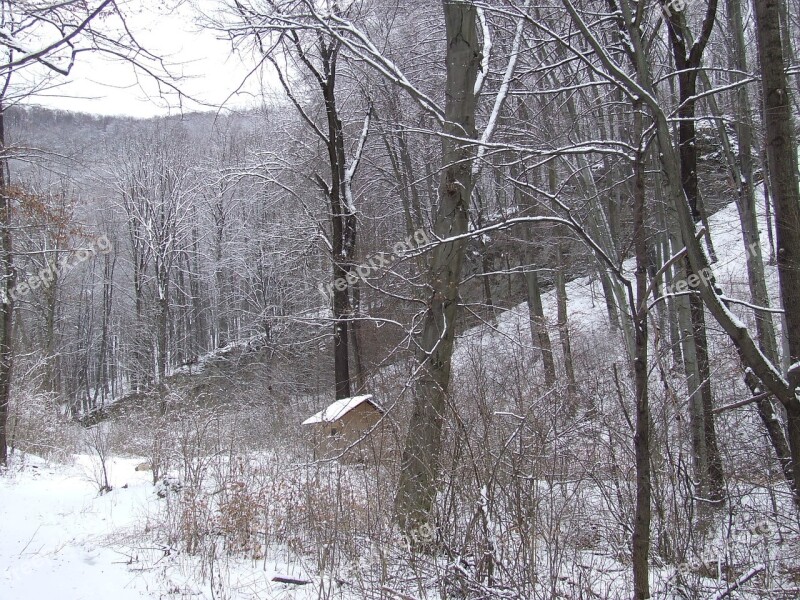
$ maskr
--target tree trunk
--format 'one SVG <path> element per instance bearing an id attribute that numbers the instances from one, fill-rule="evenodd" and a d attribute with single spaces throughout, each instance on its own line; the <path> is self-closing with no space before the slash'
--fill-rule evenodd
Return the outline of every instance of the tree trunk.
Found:
<path id="1" fill-rule="evenodd" d="M 554 230 L 556 250 L 556 259 L 557 265 L 555 277 L 555 288 L 557 304 L 557 323 L 563 358 L 570 406 L 574 406 L 576 385 L 568 322 L 568 300 L 566 290 L 566 266 L 562 247 L 566 232 L 564 226 L 557 226 Z M 557 173 L 554 161 L 550 161 L 548 176 L 550 193 L 555 196 L 557 192 Z M 611 220 L 609 217 L 609 235 L 613 240 L 613 235 L 610 225 Z"/>
<path id="2" fill-rule="evenodd" d="M 344 133 L 338 110 L 335 92 L 338 45 L 320 42 L 324 76 L 322 86 L 327 122 L 327 145 L 329 164 L 331 172 L 331 184 L 328 193 L 331 210 L 331 239 L 333 266 L 333 285 L 332 289 L 334 330 L 333 334 L 335 391 L 336 400 L 351 397 L 349 336 L 348 332 L 351 313 L 349 286 L 353 283 L 349 279 L 356 240 L 356 218 L 348 201 L 344 144 Z"/>
<path id="3" fill-rule="evenodd" d="M 538 347 L 541 352 L 546 387 L 552 388 L 556 380 L 556 373 L 551 341 L 544 316 L 535 253 L 533 247 L 533 237 L 530 227 L 525 229 L 525 238 L 527 242 L 527 246 L 522 256 L 523 271 L 522 276 L 525 286 L 531 336 L 531 344 Z M 532 198 L 519 186 L 514 186 L 514 202 L 516 206 L 522 207 L 533 216 L 535 212 L 536 206 Z M 527 180 L 527 175 L 520 173 L 520 162 L 523 158 L 518 156 L 518 160 L 511 161 L 510 172 L 512 179 L 516 179 L 522 176 Z M 519 108 L 520 117 L 527 120 L 527 112 L 521 102 Z"/>
<path id="4" fill-rule="evenodd" d="M 11 199 L 8 194 L 8 181 L 7 176 L 8 162 L 6 153 L 4 121 L 5 109 L 0 104 L 0 465 L 7 465 L 7 426 L 13 362 L 13 317 L 14 303 L 11 293 L 15 280 L 13 264 L 11 223 Z"/>
<path id="5" fill-rule="evenodd" d="M 109 354 L 109 343 L 111 335 L 113 290 L 113 276 L 116 257 L 107 255 L 103 259 L 103 288 L 102 311 L 102 328 L 100 346 L 98 357 L 100 363 L 95 384 L 95 394 L 101 389 L 101 407 L 104 407 L 107 399 L 108 391 L 109 374 L 108 364 L 114 360 Z"/>
<path id="6" fill-rule="evenodd" d="M 711 0 L 708 6 L 699 39 L 693 44 L 683 13 L 679 11 L 672 13 L 669 20 L 669 28 L 679 85 L 679 148 L 682 185 L 695 221 L 702 219 L 706 229 L 706 236 L 709 241 L 710 236 L 698 184 L 695 118 L 696 109 L 695 102 L 697 76 L 703 53 L 714 23 L 716 11 L 716 0 Z M 708 500 L 717 501 L 722 500 L 724 487 L 724 476 L 717 444 L 713 410 L 713 402 L 703 301 L 698 294 L 692 293 L 689 298 L 692 327 L 692 339 L 695 349 L 699 390 L 689 390 L 692 394 L 699 393 L 702 404 L 702 423 L 705 439 L 704 444 L 707 456 L 707 471 L 695 473 L 695 478 L 708 495 Z M 687 279 L 695 274 L 687 258 L 686 263 Z M 709 242 L 709 252 L 713 255 L 713 248 Z M 687 44 L 691 47 L 687 53 Z"/>
<path id="7" fill-rule="evenodd" d="M 556 374 L 551 342 L 544 317 L 540 289 L 537 272 L 530 263 L 532 259 L 531 253 L 527 252 L 525 260 L 529 267 L 523 274 L 526 286 L 532 344 L 537 344 L 541 351 L 545 378 L 545 384 L 549 389 L 555 384 Z"/>
<path id="8" fill-rule="evenodd" d="M 668 260 L 672 253 L 672 249 L 668 208 L 665 204 L 661 178 L 655 178 L 654 184 L 655 200 L 657 207 L 657 219 L 656 228 L 663 233 L 658 235 L 662 262 Z M 665 317 L 669 331 L 669 342 L 672 360 L 674 368 L 679 368 L 683 364 L 683 359 L 681 339 L 679 324 L 677 299 L 673 296 L 668 296 L 666 300 Z M 665 289 L 672 289 L 674 278 L 673 274 L 678 268 L 674 265 L 665 271 Z M 658 285 L 654 285 L 654 293 L 662 295 Z M 657 164 L 653 164 L 650 168 L 657 168 Z"/>
<path id="9" fill-rule="evenodd" d="M 757 306 L 770 307 L 756 213 L 752 149 L 753 141 L 752 112 L 747 87 L 743 85 L 737 89 L 735 96 L 738 118 L 736 126 L 739 149 L 738 161 L 734 160 L 732 171 L 739 188 L 737 204 L 745 251 L 751 303 Z M 761 421 L 765 427 L 783 474 L 793 490 L 795 486 L 791 466 L 791 459 L 788 443 L 784 429 L 771 398 L 765 398 L 756 404 Z M 748 69 L 740 0 L 726 0 L 730 22 L 731 42 L 731 62 L 735 69 L 735 77 L 742 77 L 738 73 L 745 73 Z M 754 311 L 759 348 L 775 364 L 780 364 L 774 326 L 770 312 Z M 750 387 L 754 396 L 762 390 L 753 381 Z M 723 126 L 722 135 L 726 134 Z M 768 185 L 765 179 L 764 188 Z"/>
<path id="10" fill-rule="evenodd" d="M 466 244 L 464 238 L 439 244 L 433 251 L 429 272 L 430 294 L 420 341 L 420 371 L 413 387 L 414 403 L 408 435 L 402 457 L 400 478 L 395 502 L 396 516 L 401 529 L 408 532 L 428 521 L 436 493 L 442 430 L 450 372 L 458 302 L 458 288 Z M 435 235 L 440 238 L 463 235 L 468 229 L 468 215 L 473 184 L 472 169 L 474 146 L 463 139 L 475 139 L 475 82 L 481 59 L 476 26 L 477 8 L 470 2 L 452 2 L 445 0 L 443 4 L 447 36 L 445 133 L 451 136 L 443 139 L 443 170 L 440 182 L 440 200 L 435 223 Z"/>
<path id="11" fill-rule="evenodd" d="M 778 274 L 787 332 L 790 368 L 787 375 L 794 402 L 784 402 L 787 411 L 789 440 L 792 458 L 794 482 L 800 482 L 800 405 L 796 393 L 800 380 L 800 304 L 797 300 L 800 296 L 800 193 L 798 189 L 797 159 L 796 150 L 792 142 L 793 123 L 790 110 L 790 97 L 783 66 L 783 47 L 780 30 L 780 2 L 776 0 L 755 0 L 756 36 L 762 75 L 761 80 L 767 154 L 775 211 Z M 795 500 L 800 503 L 800 489 L 795 486 Z"/>
<path id="12" fill-rule="evenodd" d="M 157 339 L 157 367 L 156 375 L 158 384 L 163 385 L 168 372 L 169 350 L 168 346 L 169 342 L 170 309 L 169 300 L 169 274 L 163 273 L 164 279 L 158 282 L 158 292 Z"/>
<path id="13" fill-rule="evenodd" d="M 353 305 L 353 313 L 351 318 L 349 331 L 350 335 L 350 345 L 352 353 L 352 361 L 354 373 L 354 378 L 357 392 L 362 392 L 366 387 L 366 383 L 363 363 L 360 330 L 361 332 L 361 309 L 360 286 L 357 280 L 353 285 L 352 289 Z"/>
<path id="14" fill-rule="evenodd" d="M 564 363 L 564 368 L 567 381 L 567 388 L 571 401 L 575 401 L 576 383 L 574 365 L 571 348 L 571 343 L 568 320 L 568 301 L 566 289 L 566 284 L 565 267 L 562 250 L 559 242 L 557 246 L 557 256 L 558 266 L 555 279 L 555 287 L 557 303 L 557 309 L 558 329 Z"/>
<path id="15" fill-rule="evenodd" d="M 212 212 L 214 220 L 214 276 L 216 285 L 217 299 L 215 308 L 216 328 L 215 342 L 217 347 L 224 347 L 229 341 L 228 306 L 228 299 L 227 280 L 223 262 L 223 253 L 225 222 L 225 211 L 223 194 L 220 194 L 212 208 Z"/>
<path id="16" fill-rule="evenodd" d="M 644 176 L 644 156 L 639 152 L 634 163 L 633 225 L 634 247 L 636 258 L 636 306 L 632 307 L 635 335 L 634 375 L 636 408 L 634 444 L 636 471 L 636 498 L 632 538 L 633 575 L 634 579 L 634 599 L 639 600 L 649 599 L 649 564 L 651 505 L 650 438 L 650 419 L 648 385 L 648 368 L 647 289 L 647 252 L 646 233 L 644 221 L 645 201 Z M 634 105 L 634 143 L 639 145 L 642 133 L 642 115 L 640 107 Z"/>

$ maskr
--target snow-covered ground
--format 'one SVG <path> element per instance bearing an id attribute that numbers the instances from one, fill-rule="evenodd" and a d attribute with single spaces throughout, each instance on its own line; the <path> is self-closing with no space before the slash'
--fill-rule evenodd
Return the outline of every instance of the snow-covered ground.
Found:
<path id="1" fill-rule="evenodd" d="M 95 478 L 98 461 L 87 455 L 77 455 L 73 464 L 53 464 L 33 456 L 15 454 L 9 471 L 0 476 L 0 600 L 93 600 L 100 599 L 127 600 L 173 598 L 211 599 L 222 597 L 212 591 L 213 577 L 202 577 L 198 571 L 198 560 L 155 542 L 145 529 L 166 501 L 158 495 L 149 471 L 136 472 L 135 467 L 144 461 L 140 458 L 110 458 L 108 462 L 111 491 L 100 496 Z M 312 580 L 297 563 L 291 565 L 276 559 L 255 561 L 233 558 L 224 560 L 224 571 L 213 576 L 224 577 L 224 598 L 294 599 L 301 600 L 320 597 L 318 581 L 303 586 L 272 582 L 274 576 Z"/>
<path id="2" fill-rule="evenodd" d="M 609 336 L 608 315 L 601 285 L 595 276 L 585 276 L 567 282 L 566 289 L 568 300 L 568 319 L 573 337 L 573 351 L 581 352 L 581 346 L 603 352 L 609 364 L 617 360 L 627 360 L 622 336 Z M 716 281 L 729 298 L 750 302 L 745 252 L 737 208 L 733 202 L 725 207 L 709 217 L 709 226 L 714 247 L 718 260 L 712 266 Z M 464 365 L 468 353 L 480 346 L 487 352 L 501 355 L 518 352 L 518 344 L 531 345 L 528 305 L 523 302 L 500 314 L 494 327 L 478 326 L 463 333 L 457 340 L 454 355 L 454 367 L 456 371 Z M 756 202 L 763 260 L 766 264 L 770 256 L 764 209 L 763 188 L 759 185 L 756 190 Z M 553 289 L 542 293 L 542 303 L 546 321 L 552 326 L 558 322 L 556 293 Z M 772 309 L 780 307 L 776 266 L 765 264 L 765 272 Z M 636 262 L 631 257 L 622 264 L 624 274 L 632 281 Z M 733 308 L 733 312 L 743 317 L 749 325 L 753 320 L 751 312 L 737 304 Z M 557 360 L 561 360 L 560 345 L 554 342 L 553 351 Z M 659 284 L 663 287 L 665 282 L 662 276 Z M 781 320 L 774 317 L 778 328 Z M 714 319 L 708 315 L 709 324 Z"/>
<path id="3" fill-rule="evenodd" d="M 86 600 L 105 598 L 124 600 L 157 597 L 150 593 L 152 585 L 120 549 L 120 541 L 134 525 L 153 489 L 147 472 L 135 472 L 136 460 L 115 458 L 111 460 L 112 491 L 100 497 L 97 484 L 92 481 L 92 460 L 86 456 L 78 456 L 72 465 L 51 464 L 30 455 L 15 455 L 9 473 L 0 478 L 0 503 L 2 510 L 0 521 L 0 599 L 5 600 L 37 600 L 41 599 Z"/>

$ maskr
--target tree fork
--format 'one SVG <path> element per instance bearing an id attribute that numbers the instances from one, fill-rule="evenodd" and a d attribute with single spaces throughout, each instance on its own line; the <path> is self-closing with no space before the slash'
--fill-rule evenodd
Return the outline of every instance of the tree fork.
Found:
<path id="1" fill-rule="evenodd" d="M 429 521 L 436 492 L 441 444 L 441 435 L 448 391 L 458 300 L 458 287 L 466 245 L 463 237 L 452 241 L 441 243 L 433 249 L 429 275 L 430 295 L 419 345 L 420 369 L 413 387 L 413 410 L 401 463 L 401 470 L 395 501 L 396 518 L 401 529 L 410 533 Z M 481 60 L 476 24 L 477 10 L 473 2 L 443 0 L 447 40 L 446 62 L 447 68 L 446 84 L 445 137 L 442 143 L 444 167 L 440 182 L 440 200 L 433 233 L 439 238 L 462 236 L 468 229 L 468 214 L 473 186 L 472 166 L 475 145 L 466 140 L 475 139 L 475 83 Z"/>

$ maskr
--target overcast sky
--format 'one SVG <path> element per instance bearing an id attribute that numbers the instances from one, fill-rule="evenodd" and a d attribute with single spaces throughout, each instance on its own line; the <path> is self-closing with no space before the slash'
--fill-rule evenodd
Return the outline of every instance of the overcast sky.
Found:
<path id="1" fill-rule="evenodd" d="M 149 0 L 140 0 L 135 4 L 128 4 L 127 24 L 142 45 L 173 63 L 172 71 L 185 77 L 178 85 L 186 93 L 207 103 L 217 106 L 225 102 L 228 108 L 237 108 L 259 104 L 261 84 L 258 77 L 252 77 L 242 91 L 229 99 L 255 65 L 255 59 L 247 54 L 231 53 L 230 41 L 219 39 L 215 32 L 197 27 L 194 10 L 186 4 L 176 7 Z M 131 66 L 110 60 L 98 54 L 81 54 L 69 77 L 59 77 L 57 87 L 38 94 L 29 102 L 54 108 L 108 115 L 125 115 L 141 117 L 181 112 L 175 97 L 159 98 L 158 87 L 144 75 L 137 77 Z M 188 101 L 182 110 L 213 110 Z M 136 12 L 130 12 L 134 5 Z"/>

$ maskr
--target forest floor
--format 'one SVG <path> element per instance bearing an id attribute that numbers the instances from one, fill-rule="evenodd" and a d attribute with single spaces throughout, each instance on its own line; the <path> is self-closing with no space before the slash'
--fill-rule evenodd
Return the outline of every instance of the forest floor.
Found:
<path id="1" fill-rule="evenodd" d="M 87 455 L 75 455 L 72 464 L 51 463 L 32 455 L 16 453 L 9 469 L 0 479 L 0 502 L 4 511 L 0 524 L 0 600 L 93 600 L 110 597 L 116 600 L 216 598 L 213 575 L 202 582 L 194 571 L 197 562 L 190 557 L 177 555 L 173 549 L 153 544 L 146 528 L 166 501 L 158 495 L 150 472 L 135 470 L 144 458 L 108 458 L 110 492 L 99 494 L 97 480 L 98 460 Z M 237 588 L 247 592 L 243 597 L 301 600 L 320 596 L 316 585 L 299 586 L 272 582 L 274 576 L 310 579 L 305 573 L 277 561 L 240 560 L 227 564 L 224 585 L 227 592 Z"/>
<path id="2" fill-rule="evenodd" d="M 114 548 L 115 542 L 133 525 L 139 511 L 153 492 L 149 474 L 135 471 L 136 460 L 114 459 L 112 464 L 114 489 L 101 497 L 89 471 L 91 462 L 81 455 L 70 465 L 48 463 L 31 455 L 15 455 L 13 459 L 9 473 L 0 479 L 3 514 L 0 531 L 0 596 L 5 600 L 60 598 L 73 600 L 113 597 L 119 600 L 149 598 L 147 579 L 129 567 L 130 558 Z"/>

